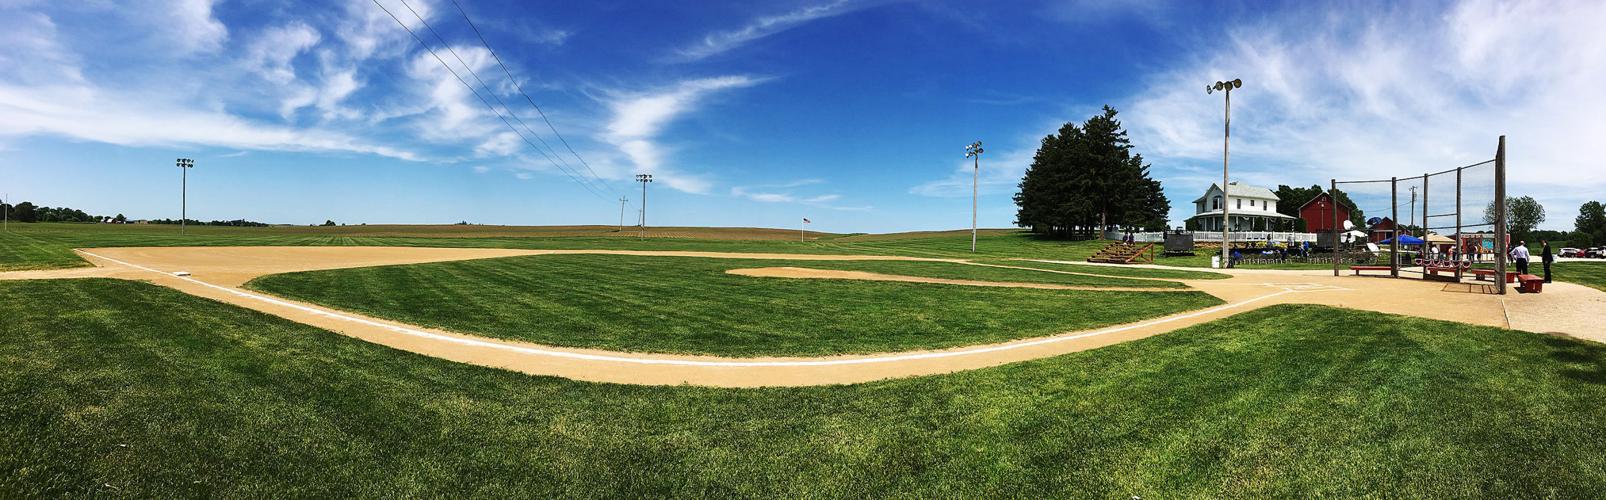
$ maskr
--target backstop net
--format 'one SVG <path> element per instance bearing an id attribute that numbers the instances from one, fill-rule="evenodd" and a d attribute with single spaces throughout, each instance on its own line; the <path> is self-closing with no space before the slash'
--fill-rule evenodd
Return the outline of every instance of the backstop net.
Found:
<path id="1" fill-rule="evenodd" d="M 1504 220 L 1505 138 L 1501 136 L 1494 157 L 1451 168 L 1431 169 L 1419 174 L 1384 179 L 1332 180 L 1330 196 L 1350 200 L 1351 221 L 1342 221 L 1335 210 L 1332 230 L 1324 238 L 1334 246 L 1334 275 L 1350 270 L 1355 274 L 1387 272 L 1391 277 L 1436 280 L 1460 283 L 1488 279 L 1488 287 L 1467 287 L 1467 291 L 1486 289 L 1493 293 L 1505 293 L 1508 239 Z"/>

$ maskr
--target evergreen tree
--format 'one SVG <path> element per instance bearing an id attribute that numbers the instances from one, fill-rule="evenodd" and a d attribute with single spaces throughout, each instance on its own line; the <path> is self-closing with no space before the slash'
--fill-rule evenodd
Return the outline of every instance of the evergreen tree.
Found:
<path id="1" fill-rule="evenodd" d="M 1117 111 L 1105 105 L 1103 113 L 1092 117 L 1082 124 L 1066 123 L 1059 131 L 1044 138 L 1019 186 L 1020 190 L 1014 197 L 1018 207 L 1016 224 L 1044 234 L 1060 237 L 1090 237 L 1102 234 L 1102 230 L 1118 227 L 1149 230 L 1165 229 L 1170 206 L 1159 181 L 1150 177 L 1149 165 L 1144 164 L 1141 155 L 1134 155 L 1126 133 L 1116 118 Z"/>

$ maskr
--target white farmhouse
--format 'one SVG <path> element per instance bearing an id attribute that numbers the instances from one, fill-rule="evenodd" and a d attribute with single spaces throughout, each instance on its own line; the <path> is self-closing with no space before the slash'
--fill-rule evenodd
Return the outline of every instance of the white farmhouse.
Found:
<path id="1" fill-rule="evenodd" d="M 1227 216 L 1231 218 L 1230 231 L 1272 231 L 1289 229 L 1296 218 L 1277 212 L 1278 197 L 1269 189 L 1232 182 L 1228 186 L 1228 196 L 1224 198 L 1222 190 L 1218 184 L 1212 184 L 1205 194 L 1194 201 L 1197 213 L 1187 219 L 1191 228 L 1203 231 L 1222 231 L 1222 205 L 1224 201 L 1230 204 Z"/>

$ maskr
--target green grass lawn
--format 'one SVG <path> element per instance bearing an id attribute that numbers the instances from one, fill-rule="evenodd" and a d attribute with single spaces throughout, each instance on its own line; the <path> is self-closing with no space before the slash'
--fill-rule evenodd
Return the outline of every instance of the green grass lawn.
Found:
<path id="1" fill-rule="evenodd" d="M 1606 291 L 1606 262 L 1558 262 L 1552 264 L 1552 279 L 1576 283 Z M 1542 265 L 1536 264 L 1530 270 L 1539 273 L 1543 271 Z"/>
<path id="2" fill-rule="evenodd" d="M 319 271 L 263 276 L 246 285 L 268 293 L 410 323 L 468 333 L 554 345 L 636 351 L 734 355 L 811 355 L 882 352 L 982 344 L 1105 326 L 1220 304 L 1220 300 L 1201 292 L 1131 292 L 1043 290 L 847 280 L 760 278 L 725 274 L 728 269 L 779 266 L 793 266 L 1006 281 L 1030 280 L 1069 283 L 1137 284 L 1171 286 L 1175 283 L 1078 276 L 947 263 L 895 262 L 832 262 L 595 255 L 550 255 Z"/>
<path id="3" fill-rule="evenodd" d="M 1164 335 L 1071 355 L 955 374 L 836 387 L 755 390 L 607 385 L 521 375 L 400 352 L 136 281 L 54 280 L 0 283 L 0 448 L 0 497 L 162 496 L 281 497 L 560 497 L 765 496 L 796 497 L 1300 497 L 1333 496 L 1450 497 L 1599 497 L 1606 494 L 1606 430 L 1599 410 L 1606 406 L 1606 348 L 1590 343 L 1504 330 L 1312 306 L 1279 306 Z"/>
<path id="4" fill-rule="evenodd" d="M 324 227 L 281 226 L 273 227 L 190 227 L 188 235 L 179 236 L 176 226 L 37 223 L 12 225 L 9 233 L 0 233 L 0 271 L 88 266 L 70 250 L 74 248 L 147 246 L 350 245 L 554 249 L 599 249 L 891 255 L 952 258 L 1022 257 L 1081 261 L 1094 253 L 1103 244 L 1095 241 L 1064 241 L 1040 239 L 1023 230 L 983 230 L 978 252 L 971 253 L 969 231 L 844 236 L 828 234 L 806 242 L 772 239 L 723 239 L 716 228 L 662 229 L 663 234 L 672 235 L 713 233 L 713 237 L 653 237 L 642 240 L 630 236 L 635 233 L 585 232 L 556 229 L 483 226 L 346 226 Z M 747 234 L 741 230 L 730 230 L 732 237 Z"/>

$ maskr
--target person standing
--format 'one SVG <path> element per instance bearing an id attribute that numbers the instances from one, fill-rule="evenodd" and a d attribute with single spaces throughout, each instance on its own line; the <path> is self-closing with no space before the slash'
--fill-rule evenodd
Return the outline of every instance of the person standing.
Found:
<path id="1" fill-rule="evenodd" d="M 1542 240 L 1541 259 L 1542 260 L 1544 283 L 1552 283 L 1551 273 L 1551 269 L 1554 258 L 1550 245 L 1548 244 L 1548 240 Z"/>
<path id="2" fill-rule="evenodd" d="M 1510 256 L 1515 262 L 1517 270 L 1519 274 L 1528 274 L 1528 266 L 1530 254 L 1523 241 L 1519 241 L 1517 245 L 1510 251 Z"/>

